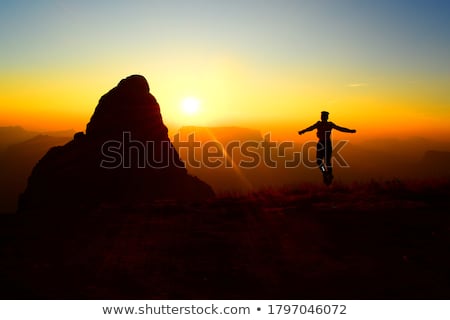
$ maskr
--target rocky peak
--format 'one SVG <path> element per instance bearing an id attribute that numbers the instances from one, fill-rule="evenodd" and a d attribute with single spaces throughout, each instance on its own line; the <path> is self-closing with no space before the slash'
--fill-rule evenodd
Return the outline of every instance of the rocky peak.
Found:
<path id="1" fill-rule="evenodd" d="M 132 75 L 120 81 L 118 85 L 101 98 L 86 128 L 86 133 L 76 133 L 72 141 L 63 146 L 52 148 L 36 165 L 28 181 L 28 185 L 19 202 L 19 210 L 66 205 L 74 206 L 104 202 L 144 202 L 159 199 L 173 199 L 196 200 L 212 197 L 214 194 L 210 186 L 187 173 L 184 164 L 170 141 L 167 128 L 163 123 L 158 102 L 149 91 L 149 86 L 146 79 L 139 75 Z M 157 165 L 150 163 L 147 159 L 157 159 Z M 108 150 L 108 143 L 114 148 Z"/>

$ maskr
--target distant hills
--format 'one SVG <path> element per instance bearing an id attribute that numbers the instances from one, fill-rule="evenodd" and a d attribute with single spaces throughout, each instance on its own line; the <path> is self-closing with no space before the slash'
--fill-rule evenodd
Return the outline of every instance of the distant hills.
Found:
<path id="1" fill-rule="evenodd" d="M 28 131 L 19 126 L 13 126 L 9 127 L 0 127 L 0 152 L 4 151 L 8 146 L 18 143 L 22 142 L 35 136 L 39 134 L 39 133 Z"/>
<path id="2" fill-rule="evenodd" d="M 2 136 L 2 141 L 6 146 L 6 142 L 16 141 L 5 147 L 0 153 L 0 212 L 14 212 L 17 207 L 18 195 L 25 190 L 27 180 L 33 168 L 40 158 L 52 147 L 64 144 L 70 140 L 72 136 L 52 136 L 40 134 L 33 136 L 36 133 L 26 131 L 19 127 L 9 127 L 7 128 L 0 128 L 0 132 L 5 133 L 11 133 L 11 135 Z M 23 139 L 27 140 L 21 141 Z"/>
<path id="3" fill-rule="evenodd" d="M 445 142 L 419 137 L 411 137 L 406 139 L 390 138 L 384 138 L 372 139 L 362 142 L 361 146 L 368 150 L 380 152 L 383 152 L 394 155 L 401 155 L 405 159 L 410 159 L 416 161 L 421 159 L 427 151 L 432 150 L 450 151 L 450 140 Z"/>
<path id="4" fill-rule="evenodd" d="M 70 130 L 56 131 L 32 131 L 26 130 L 19 126 L 8 126 L 6 127 L 0 127 L 0 152 L 4 151 L 8 147 L 14 144 L 20 143 L 39 135 L 45 136 L 58 137 L 71 137 L 74 135 L 75 131 L 71 129 Z"/>
<path id="5" fill-rule="evenodd" d="M 441 151 L 431 150 L 427 151 L 422 159 L 420 164 L 422 168 L 426 168 L 427 171 L 437 175 L 443 174 L 449 174 L 450 170 L 450 151 Z"/>
<path id="6" fill-rule="evenodd" d="M 450 143 L 444 143 L 417 137 L 403 140 L 395 139 L 373 139 L 360 144 L 349 143 L 342 149 L 341 154 L 349 164 L 350 168 L 340 168 L 335 166 L 336 181 L 350 182 L 355 181 L 366 181 L 372 179 L 407 179 L 450 176 Z M 26 130 L 20 127 L 0 127 L 0 212 L 14 212 L 16 208 L 18 195 L 25 190 L 27 180 L 34 166 L 51 147 L 65 144 L 73 138 L 74 130 L 40 133 Z M 204 168 L 192 168 L 187 161 L 187 170 L 212 186 L 215 191 L 220 193 L 235 192 L 243 192 L 266 187 L 278 187 L 286 185 L 291 185 L 301 182 L 315 182 L 320 183 L 320 177 L 316 169 L 309 169 L 304 167 L 288 169 L 282 167 L 274 168 L 267 168 L 261 165 L 253 169 L 227 168 L 221 167 L 212 169 Z M 203 143 L 207 141 L 217 141 L 224 146 L 231 141 L 263 141 L 264 137 L 258 130 L 238 127 L 203 127 L 187 126 L 179 129 L 176 133 L 181 141 L 186 141 L 189 135 L 195 134 L 195 140 Z M 301 143 L 295 143 L 294 149 L 286 151 L 288 157 L 292 152 L 301 150 Z M 188 157 L 182 149 L 179 154 L 184 161 Z M 315 150 L 310 150 L 310 155 L 313 160 Z M 238 155 L 235 160 L 241 160 L 242 156 Z M 259 149 L 258 154 L 262 155 Z M 306 153 L 301 156 L 306 157 Z"/>
<path id="7" fill-rule="evenodd" d="M 263 138 L 259 130 L 232 126 L 226 127 L 210 127 L 188 126 L 183 126 L 175 133 L 180 135 L 180 137 L 185 139 L 188 135 L 194 134 L 197 141 L 201 141 L 202 142 L 214 140 L 218 141 L 224 144 L 234 140 L 237 141 L 262 141 Z"/>
<path id="8" fill-rule="evenodd" d="M 348 182 L 357 181 L 401 179 L 407 179 L 450 176 L 450 167 L 442 164 L 448 163 L 448 153 L 450 149 L 450 143 L 444 143 L 419 137 L 414 137 L 407 139 L 372 139 L 359 144 L 347 143 L 339 152 L 343 159 L 348 163 L 349 167 L 340 167 L 334 162 L 336 181 Z M 192 167 L 188 165 L 188 170 L 210 184 L 217 192 L 241 191 L 248 191 L 268 187 L 278 187 L 295 184 L 301 182 L 320 182 L 320 176 L 315 166 L 315 140 L 312 138 L 309 149 L 305 149 L 303 144 L 294 139 L 292 148 L 288 148 L 284 151 L 286 159 L 294 159 L 294 153 L 302 152 L 302 166 L 294 168 L 286 168 L 282 157 L 276 158 L 273 151 L 272 154 L 277 164 L 276 168 L 268 168 L 263 163 L 253 168 L 228 168 L 221 166 L 213 169 Z M 260 146 L 266 137 L 258 130 L 234 127 L 181 127 L 178 132 L 180 141 L 187 141 L 189 135 L 195 134 L 195 141 L 204 143 L 213 140 L 218 141 L 224 148 L 234 142 L 259 142 L 258 148 L 253 148 L 262 159 L 264 151 Z M 237 163 L 246 156 L 233 154 L 233 159 Z M 180 153 L 183 159 L 187 159 L 187 154 L 181 149 Z M 200 151 L 196 152 L 196 158 L 201 159 Z M 336 140 L 334 146 L 339 145 Z M 279 144 L 281 141 L 272 141 Z M 334 148 L 337 153 L 338 148 Z M 308 164 L 308 168 L 303 164 Z"/>

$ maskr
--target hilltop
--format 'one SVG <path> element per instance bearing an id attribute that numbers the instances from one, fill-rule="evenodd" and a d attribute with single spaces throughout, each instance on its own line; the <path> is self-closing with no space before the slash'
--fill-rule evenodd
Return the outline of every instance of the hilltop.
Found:
<path id="1" fill-rule="evenodd" d="M 270 189 L 245 196 L 230 196 L 199 202 L 156 201 L 152 203 L 137 203 L 128 206 L 105 203 L 87 212 L 76 209 L 61 211 L 44 211 L 34 215 L 0 216 L 0 234 L 3 240 L 0 245 L 0 278 L 2 299 L 312 299 L 449 299 L 450 241 L 450 184 L 448 180 L 407 182 L 395 180 L 382 183 L 374 182 L 354 185 L 338 184 L 328 188 L 318 184 L 302 184 L 292 188 Z"/>

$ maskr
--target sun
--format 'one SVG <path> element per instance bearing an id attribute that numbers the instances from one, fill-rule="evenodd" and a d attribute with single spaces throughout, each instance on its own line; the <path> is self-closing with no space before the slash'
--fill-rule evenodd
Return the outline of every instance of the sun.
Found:
<path id="1" fill-rule="evenodd" d="M 198 113 L 200 106 L 200 100 L 194 97 L 185 97 L 181 102 L 181 107 L 183 112 L 188 115 L 193 115 L 197 113 Z"/>

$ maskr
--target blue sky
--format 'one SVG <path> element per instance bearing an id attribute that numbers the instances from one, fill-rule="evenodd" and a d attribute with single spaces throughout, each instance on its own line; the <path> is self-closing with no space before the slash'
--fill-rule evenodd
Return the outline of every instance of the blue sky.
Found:
<path id="1" fill-rule="evenodd" d="M 170 97 L 184 94 L 182 86 L 205 96 L 215 88 L 206 85 L 208 77 L 217 76 L 211 83 L 222 84 L 230 91 L 237 91 L 248 85 L 248 93 L 228 102 L 216 102 L 221 109 L 236 103 L 237 98 L 256 104 L 262 101 L 251 97 L 273 90 L 274 94 L 265 100 L 271 101 L 284 95 L 288 96 L 286 113 L 292 112 L 297 104 L 308 104 L 320 109 L 330 101 L 350 105 L 373 99 L 367 106 L 368 110 L 391 99 L 402 106 L 413 105 L 410 112 L 438 112 L 441 118 L 449 116 L 450 100 L 446 91 L 450 84 L 450 1 L 295 1 L 291 0 L 273 1 L 173 1 L 18 1 L 1 1 L 0 8 L 0 92 L 4 97 L 0 102 L 5 114 L 12 114 L 12 109 L 26 112 L 26 100 L 20 98 L 19 77 L 27 77 L 29 82 L 22 84 L 30 93 L 35 86 L 38 104 L 48 112 L 58 108 L 55 101 L 45 101 L 49 86 L 59 87 L 67 80 L 67 88 L 60 88 L 60 97 L 65 94 L 67 109 L 75 109 L 75 103 L 86 105 L 79 115 L 79 119 L 86 118 L 97 96 L 109 88 L 122 77 L 134 72 L 155 75 L 154 87 L 160 90 L 160 97 L 170 111 L 175 107 L 175 99 Z M 362 89 L 352 97 L 339 92 L 343 85 L 352 88 L 371 88 L 370 97 L 362 97 Z M 234 84 L 226 79 L 228 69 L 243 80 Z M 345 110 L 342 106 L 343 113 L 358 115 L 358 109 Z M 75 96 L 85 91 L 86 100 L 79 100 Z M 258 83 L 261 88 L 252 87 L 251 82 Z M 295 90 L 304 96 L 296 99 Z M 69 86 L 76 87 L 78 93 L 72 92 Z M 225 114 L 216 113 L 218 117 L 224 118 Z M 175 88 L 174 79 L 180 78 Z M 270 120 L 275 115 L 267 114 Z M 202 82 L 196 76 L 203 77 Z"/>

